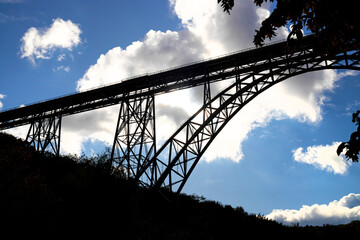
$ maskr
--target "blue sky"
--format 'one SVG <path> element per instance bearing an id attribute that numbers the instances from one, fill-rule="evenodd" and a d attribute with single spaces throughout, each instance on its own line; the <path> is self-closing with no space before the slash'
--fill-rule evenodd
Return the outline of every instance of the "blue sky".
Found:
<path id="1" fill-rule="evenodd" d="M 152 72 L 251 47 L 254 31 L 268 14 L 272 6 L 255 7 L 252 1 L 235 1 L 236 5 L 230 16 L 222 12 L 215 0 L 188 0 L 82 1 L 0 0 L 0 109 L 4 110 L 114 82 L 142 73 Z M 358 163 L 350 164 L 342 157 L 337 157 L 335 151 L 338 142 L 347 140 L 355 127 L 351 121 L 351 114 L 360 108 L 360 80 L 357 72 L 345 71 L 322 71 L 296 77 L 274 86 L 245 107 L 228 125 L 216 139 L 194 171 L 183 191 L 234 206 L 243 206 L 246 211 L 266 215 L 281 222 L 321 225 L 325 223 L 339 224 L 360 218 L 360 168 Z M 118 108 L 114 107 L 63 118 L 62 153 L 99 152 L 113 141 Z M 157 124 L 159 144 L 199 107 L 202 98 L 196 90 L 187 90 L 157 97 Z M 25 137 L 27 126 L 9 131 L 17 136 Z M 278 39 L 284 38 L 288 30 L 284 28 L 278 31 Z M 212 89 L 221 89 L 227 83 L 220 83 Z"/>

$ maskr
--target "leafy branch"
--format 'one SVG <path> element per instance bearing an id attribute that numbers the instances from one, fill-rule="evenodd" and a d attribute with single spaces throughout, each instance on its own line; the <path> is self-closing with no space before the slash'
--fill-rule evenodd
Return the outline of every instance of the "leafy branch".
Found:
<path id="1" fill-rule="evenodd" d="M 338 146 L 337 153 L 339 156 L 343 151 L 346 148 L 345 155 L 348 160 L 353 160 L 351 161 L 356 162 L 360 161 L 358 156 L 360 151 L 360 119 L 359 114 L 360 116 L 360 111 L 357 111 L 357 112 L 353 114 L 352 122 L 356 124 L 357 126 L 357 131 L 353 132 L 350 137 L 350 140 L 347 142 L 343 142 Z"/>

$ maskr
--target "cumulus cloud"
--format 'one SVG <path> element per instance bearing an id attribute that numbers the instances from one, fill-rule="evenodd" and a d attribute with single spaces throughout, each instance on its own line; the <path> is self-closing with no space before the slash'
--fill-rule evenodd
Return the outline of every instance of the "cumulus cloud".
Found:
<path id="1" fill-rule="evenodd" d="M 345 157 L 342 155 L 338 156 L 336 153 L 337 148 L 341 142 L 334 142 L 330 145 L 324 145 L 312 146 L 306 148 L 305 152 L 302 146 L 293 151 L 293 157 L 295 161 L 308 164 L 313 165 L 317 168 L 331 172 L 335 174 L 340 174 L 342 175 L 346 173 L 349 166 L 350 166 L 351 162 L 346 161 Z"/>
<path id="2" fill-rule="evenodd" d="M 208 56 L 212 57 L 231 52 L 242 50 L 250 47 L 254 47 L 253 42 L 253 37 L 256 29 L 259 28 L 262 21 L 269 16 L 270 12 L 267 7 L 270 7 L 266 4 L 261 8 L 256 7 L 252 2 L 246 1 L 237 1 L 234 8 L 231 12 L 231 15 L 225 14 L 222 9 L 216 1 L 211 1 L 201 0 L 197 1 L 187 0 L 170 0 L 170 4 L 173 8 L 174 13 L 179 17 L 184 27 L 196 35 L 201 40 L 208 51 Z M 286 30 L 283 27 L 278 33 L 278 38 L 285 38 Z"/>
<path id="3" fill-rule="evenodd" d="M 66 21 L 60 18 L 56 18 L 53 22 L 50 27 L 42 29 L 38 29 L 34 27 L 29 28 L 23 36 L 21 40 L 22 43 L 20 51 L 21 55 L 21 58 L 28 58 L 35 65 L 35 59 L 47 59 L 51 58 L 52 53 L 57 49 L 66 49 L 71 51 L 73 47 L 76 47 L 81 41 L 80 37 L 81 31 L 78 25 L 69 20 Z"/>
<path id="4" fill-rule="evenodd" d="M 289 209 L 284 210 L 280 209 L 273 210 L 267 217 L 269 218 L 285 224 L 291 224 L 298 223 L 301 225 L 318 225 L 329 224 L 333 225 L 344 224 L 348 223 L 354 220 L 360 220 L 360 194 L 350 193 L 339 200 L 335 200 L 327 204 L 316 204 L 309 206 L 304 204 L 299 210 Z"/>
<path id="5" fill-rule="evenodd" d="M 198 60 L 204 58 L 204 51 L 203 46 L 199 40 L 189 31 L 178 31 L 180 32 L 168 31 L 165 32 L 150 30 L 142 41 L 138 41 L 134 42 L 125 49 L 120 47 L 116 47 L 101 55 L 95 64 L 90 67 L 82 78 L 78 81 L 77 90 L 82 91 L 87 89 L 120 81 L 126 78 L 137 75 L 154 72 Z"/>

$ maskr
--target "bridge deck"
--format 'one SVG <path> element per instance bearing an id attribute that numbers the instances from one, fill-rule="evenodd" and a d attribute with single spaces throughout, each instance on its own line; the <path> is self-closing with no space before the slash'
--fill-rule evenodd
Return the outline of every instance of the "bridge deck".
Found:
<path id="1" fill-rule="evenodd" d="M 238 71 L 248 72 L 251 71 L 256 67 L 252 63 L 261 61 L 276 57 L 283 56 L 288 53 L 286 46 L 286 40 L 261 47 L 235 53 L 217 58 L 195 63 L 164 71 L 152 74 L 144 75 L 114 84 L 41 102 L 23 107 L 0 112 L 0 130 L 28 124 L 35 120 L 56 115 L 57 116 L 64 116 L 117 104 L 124 100 L 151 94 L 155 95 L 177 90 L 194 87 L 209 81 L 211 82 L 218 81 L 232 77 L 236 74 L 224 70 L 238 66 L 247 66 Z M 302 40 L 302 49 L 308 49 L 312 48 L 312 37 L 307 37 Z"/>

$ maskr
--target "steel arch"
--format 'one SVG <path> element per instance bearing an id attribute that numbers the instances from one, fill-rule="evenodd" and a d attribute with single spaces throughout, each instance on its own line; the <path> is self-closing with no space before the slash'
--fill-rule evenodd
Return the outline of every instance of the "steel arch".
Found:
<path id="1" fill-rule="evenodd" d="M 359 61 L 359 51 L 340 54 L 331 59 L 326 57 L 317 56 L 310 50 L 305 50 L 289 55 L 282 59 L 274 61 L 276 59 L 268 59 L 255 71 L 237 74 L 234 83 L 204 104 L 199 110 L 182 125 L 156 153 L 148 163 L 144 165 L 142 170 L 138 172 L 137 178 L 138 180 L 145 171 L 147 166 L 156 166 L 156 178 L 152 177 L 153 181 L 149 183 L 144 183 L 156 188 L 166 187 L 173 191 L 180 192 L 203 154 L 218 134 L 225 126 L 244 106 L 261 93 L 272 86 L 291 77 L 309 72 L 330 69 L 345 69 L 360 70 Z"/>

